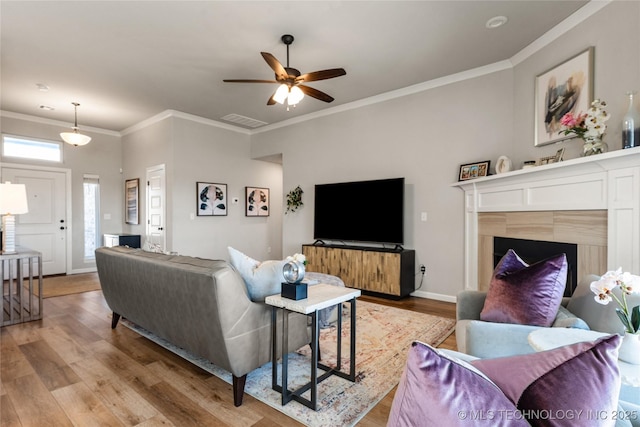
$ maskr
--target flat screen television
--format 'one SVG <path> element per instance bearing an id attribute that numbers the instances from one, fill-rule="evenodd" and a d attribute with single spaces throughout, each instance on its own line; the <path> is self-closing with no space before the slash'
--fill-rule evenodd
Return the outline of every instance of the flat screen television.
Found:
<path id="1" fill-rule="evenodd" d="M 319 184 L 315 186 L 314 231 L 314 240 L 332 240 L 404 245 L 404 178 L 392 178 L 366 181 Z"/>

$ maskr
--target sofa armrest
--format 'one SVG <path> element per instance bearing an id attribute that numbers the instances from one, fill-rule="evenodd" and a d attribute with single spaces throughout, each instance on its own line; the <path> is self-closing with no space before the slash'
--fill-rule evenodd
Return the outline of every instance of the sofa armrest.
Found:
<path id="1" fill-rule="evenodd" d="M 465 290 L 458 293 L 456 303 L 456 316 L 457 320 L 480 320 L 480 314 L 483 308 L 486 297 L 486 292 L 479 291 Z"/>
<path id="2" fill-rule="evenodd" d="M 456 325 L 456 338 L 458 351 L 481 358 L 491 358 L 533 353 L 534 351 L 528 342 L 528 335 L 541 327 L 535 326 L 487 322 L 476 320 L 459 320 Z"/>

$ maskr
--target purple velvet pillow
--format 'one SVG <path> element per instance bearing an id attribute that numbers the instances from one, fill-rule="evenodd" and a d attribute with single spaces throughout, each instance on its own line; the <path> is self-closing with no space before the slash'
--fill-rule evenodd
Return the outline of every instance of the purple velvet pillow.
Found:
<path id="1" fill-rule="evenodd" d="M 565 254 L 560 254 L 528 266 L 511 248 L 497 265 L 494 271 L 480 319 L 489 322 L 518 324 L 548 327 L 552 325 L 562 300 L 565 287 L 568 266 Z"/>
<path id="2" fill-rule="evenodd" d="M 614 426 L 615 420 L 611 415 L 616 411 L 621 383 L 617 363 L 618 349 L 621 339 L 620 335 L 611 335 L 592 342 L 582 342 L 538 353 L 491 359 L 474 360 L 470 363 L 489 377 L 509 398 L 532 426 L 582 426 Z M 600 417 L 596 414 L 609 414 Z"/>
<path id="3" fill-rule="evenodd" d="M 517 410 L 515 406 L 496 385 L 469 364 L 449 357 L 426 344 L 414 342 L 410 348 L 407 361 L 394 398 L 387 426 L 403 426 L 407 427 L 424 426 L 471 427 L 482 426 L 486 427 L 493 426 L 517 427 L 530 425 L 521 418 L 517 420 L 513 418 Z"/>

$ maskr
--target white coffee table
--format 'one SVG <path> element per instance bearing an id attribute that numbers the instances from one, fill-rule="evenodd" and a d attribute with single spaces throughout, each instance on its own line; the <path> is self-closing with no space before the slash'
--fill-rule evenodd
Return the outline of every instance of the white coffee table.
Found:
<path id="1" fill-rule="evenodd" d="M 543 351 L 580 342 L 589 341 L 594 341 L 600 338 L 611 334 L 594 331 L 571 328 L 542 328 L 532 332 L 528 336 L 528 341 L 532 348 L 537 351 Z M 624 394 L 624 400 L 629 401 L 636 404 L 640 404 L 640 365 L 634 365 L 618 360 L 618 365 L 622 384 L 621 393 L 621 400 Z"/>
<path id="2" fill-rule="evenodd" d="M 308 287 L 308 298 L 300 300 L 284 299 L 280 294 L 269 296 L 265 299 L 265 303 L 272 306 L 272 388 L 282 394 L 282 406 L 292 400 L 295 400 L 314 410 L 317 410 L 317 384 L 332 375 L 336 375 L 354 382 L 355 378 L 356 324 L 356 298 L 361 295 L 361 291 L 356 289 L 339 287 L 327 284 L 320 284 Z M 350 349 L 350 369 L 348 374 L 341 371 L 341 339 L 342 317 L 339 313 L 337 320 L 337 360 L 335 368 L 329 367 L 318 362 L 319 338 L 318 311 L 330 307 L 343 303 L 349 301 L 351 314 Z M 312 321 L 311 359 L 311 378 L 310 382 L 294 391 L 288 389 L 288 312 L 300 313 L 311 317 Z M 277 309 L 283 309 L 282 354 L 282 385 L 277 384 Z M 302 394 L 310 389 L 311 399 L 303 398 Z M 322 375 L 317 376 L 317 367 L 325 371 Z"/>

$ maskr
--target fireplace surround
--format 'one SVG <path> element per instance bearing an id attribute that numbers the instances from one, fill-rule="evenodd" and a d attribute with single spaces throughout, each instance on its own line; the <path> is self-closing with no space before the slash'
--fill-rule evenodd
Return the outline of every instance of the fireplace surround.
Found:
<path id="1" fill-rule="evenodd" d="M 493 267 L 493 240 L 494 236 L 573 243 L 578 245 L 578 281 L 587 273 L 601 274 L 605 271 L 620 267 L 635 274 L 640 274 L 640 147 L 619 150 L 595 156 L 586 157 L 460 182 L 452 185 L 464 191 L 464 289 L 487 289 Z"/>

